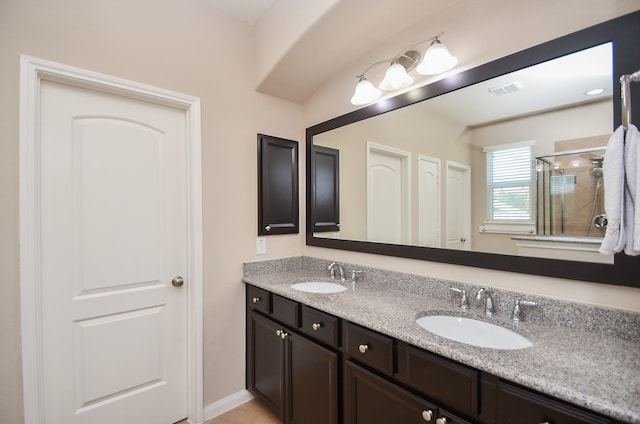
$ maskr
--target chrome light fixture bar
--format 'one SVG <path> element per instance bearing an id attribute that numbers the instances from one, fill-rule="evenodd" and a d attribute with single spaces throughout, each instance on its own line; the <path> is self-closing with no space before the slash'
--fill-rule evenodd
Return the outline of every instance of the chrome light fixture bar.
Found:
<path id="1" fill-rule="evenodd" d="M 432 75 L 441 73 L 449 70 L 457 64 L 457 58 L 451 54 L 445 45 L 440 42 L 439 38 L 444 33 L 440 33 L 428 39 L 417 41 L 394 57 L 376 62 L 371 65 L 356 77 L 358 81 L 351 103 L 355 105 L 361 105 L 373 102 L 381 96 L 383 91 L 393 91 L 405 88 L 413 84 L 414 80 L 409 74 L 414 68 L 420 75 Z M 383 79 L 376 88 L 365 76 L 368 71 L 380 64 L 389 64 Z M 422 54 L 412 48 L 424 43 L 430 43 L 421 63 Z"/>

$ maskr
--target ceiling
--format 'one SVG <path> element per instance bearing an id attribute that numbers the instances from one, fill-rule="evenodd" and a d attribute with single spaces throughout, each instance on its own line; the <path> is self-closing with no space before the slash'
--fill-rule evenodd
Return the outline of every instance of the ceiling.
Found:
<path id="1" fill-rule="evenodd" d="M 223 12 L 227 15 L 237 20 L 247 23 L 252 26 L 260 19 L 276 0 L 201 0 L 217 9 Z"/>
<path id="2" fill-rule="evenodd" d="M 403 31 L 428 17 L 441 12 L 464 0 L 359 0 L 314 0 L 319 6 L 315 8 L 300 0 L 201 0 L 229 16 L 252 26 L 255 31 L 260 31 L 261 18 L 268 23 L 278 22 L 284 27 L 297 27 L 296 32 L 287 40 L 275 39 L 286 46 L 257 77 L 256 91 L 299 103 L 304 103 L 325 83 L 339 72 L 356 63 L 369 53 Z M 287 13 L 294 9 L 307 19 L 304 23 L 299 20 L 293 23 Z M 256 48 L 260 48 L 259 42 L 270 36 L 269 32 L 256 33 Z M 331 34 L 331 39 L 339 42 L 327 42 L 327 34 Z M 434 34 L 421 34 L 425 38 Z M 436 32 L 443 30 L 439 27 Z"/>

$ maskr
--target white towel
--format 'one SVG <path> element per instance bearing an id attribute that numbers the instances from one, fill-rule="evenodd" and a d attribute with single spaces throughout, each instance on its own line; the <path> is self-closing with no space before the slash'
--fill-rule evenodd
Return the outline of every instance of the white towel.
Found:
<path id="1" fill-rule="evenodd" d="M 626 182 L 625 187 L 624 212 L 623 223 L 626 239 L 624 251 L 628 255 L 636 256 L 640 254 L 640 203 L 640 167 L 640 149 L 638 145 L 640 142 L 640 134 L 637 128 L 633 125 L 629 125 L 625 136 L 624 161 Z"/>
<path id="2" fill-rule="evenodd" d="M 623 223 L 625 209 L 624 208 L 625 177 L 624 156 L 625 134 L 624 127 L 620 126 L 614 132 L 610 138 L 605 153 L 605 159 L 603 165 L 604 180 L 605 204 L 605 211 L 608 221 L 603 241 L 599 250 L 603 255 L 612 255 L 623 250 L 626 241 Z"/>

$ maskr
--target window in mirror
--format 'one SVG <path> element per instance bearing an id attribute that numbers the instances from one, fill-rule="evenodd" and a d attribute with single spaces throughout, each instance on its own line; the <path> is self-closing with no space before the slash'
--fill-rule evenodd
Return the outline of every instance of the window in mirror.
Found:
<path id="1" fill-rule="evenodd" d="M 488 147 L 484 148 L 487 158 L 487 223 L 532 223 L 532 165 L 531 150 L 532 142 L 524 142 Z"/>

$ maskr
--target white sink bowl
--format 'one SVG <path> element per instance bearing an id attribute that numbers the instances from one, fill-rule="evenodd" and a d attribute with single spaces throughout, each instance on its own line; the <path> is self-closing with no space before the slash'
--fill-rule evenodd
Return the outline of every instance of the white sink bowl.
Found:
<path id="1" fill-rule="evenodd" d="M 416 320 L 416 323 L 426 330 L 435 334 L 452 340 L 471 345 L 488 348 L 509 350 L 520 349 L 531 347 L 533 343 L 523 336 L 508 329 L 496 325 L 473 319 L 451 316 L 435 315 L 422 317 Z"/>
<path id="2" fill-rule="evenodd" d="M 304 282 L 296 283 L 290 286 L 292 288 L 299 291 L 311 293 L 320 293 L 325 294 L 342 292 L 347 290 L 347 287 L 340 284 L 330 282 L 318 281 L 310 281 L 308 282 Z"/>

